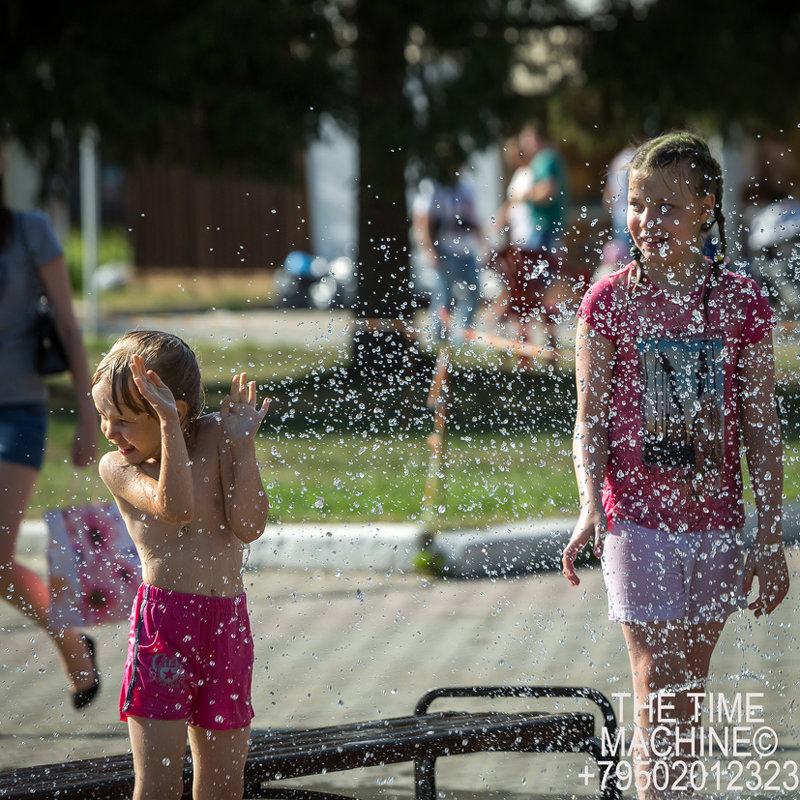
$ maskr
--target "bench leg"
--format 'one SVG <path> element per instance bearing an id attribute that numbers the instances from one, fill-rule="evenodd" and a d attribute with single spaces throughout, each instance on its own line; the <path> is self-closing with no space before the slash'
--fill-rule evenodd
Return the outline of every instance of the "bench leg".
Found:
<path id="1" fill-rule="evenodd" d="M 595 759 L 600 773 L 599 780 L 600 780 L 601 796 L 602 800 L 622 800 L 622 793 L 619 784 L 616 768 L 617 762 L 617 758 L 611 758 L 603 752 L 600 740 L 595 736 L 586 743 L 585 750 Z M 607 771 L 603 775 L 603 769 Z M 601 760 L 604 765 L 601 765 Z"/>
<path id="2" fill-rule="evenodd" d="M 436 800 L 437 794 L 435 780 L 435 766 L 436 760 L 428 758 L 426 759 L 415 759 L 414 764 L 415 796 L 417 800 Z"/>

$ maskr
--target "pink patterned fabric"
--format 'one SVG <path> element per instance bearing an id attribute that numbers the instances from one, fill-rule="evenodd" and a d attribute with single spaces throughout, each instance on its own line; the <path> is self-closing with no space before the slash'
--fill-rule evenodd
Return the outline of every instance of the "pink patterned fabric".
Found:
<path id="1" fill-rule="evenodd" d="M 677 532 L 740 528 L 744 522 L 738 424 L 738 392 L 737 367 L 741 351 L 770 334 L 774 319 L 767 299 L 753 280 L 722 269 L 706 298 L 706 282 L 686 299 L 666 295 L 644 275 L 635 287 L 635 263 L 594 283 L 584 297 L 577 315 L 615 345 L 609 435 L 610 457 L 606 472 L 603 501 L 610 522 L 624 518 L 648 528 Z"/>
<path id="2" fill-rule="evenodd" d="M 141 568 L 137 553 L 116 505 L 109 503 L 100 505 L 90 505 L 49 511 L 45 515 L 50 535 L 48 554 L 52 599 L 50 612 L 51 620 L 62 626 L 94 625 L 103 622 L 127 618 L 141 578 Z"/>

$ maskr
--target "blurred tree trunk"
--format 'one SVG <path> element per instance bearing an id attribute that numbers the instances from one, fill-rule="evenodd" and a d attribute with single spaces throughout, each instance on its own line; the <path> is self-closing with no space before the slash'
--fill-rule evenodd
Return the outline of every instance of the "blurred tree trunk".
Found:
<path id="1" fill-rule="evenodd" d="M 361 0 L 357 5 L 355 18 L 358 32 L 355 54 L 358 85 L 356 93 L 357 125 L 360 156 L 358 227 L 359 251 L 357 317 L 358 321 L 354 339 L 353 364 L 356 375 L 363 378 L 380 377 L 405 371 L 414 361 L 409 340 L 402 333 L 401 320 L 410 320 L 413 312 L 409 282 L 409 224 L 405 193 L 405 167 L 409 149 L 410 111 L 405 91 L 406 63 L 404 51 L 407 41 L 408 17 L 396 4 Z"/>

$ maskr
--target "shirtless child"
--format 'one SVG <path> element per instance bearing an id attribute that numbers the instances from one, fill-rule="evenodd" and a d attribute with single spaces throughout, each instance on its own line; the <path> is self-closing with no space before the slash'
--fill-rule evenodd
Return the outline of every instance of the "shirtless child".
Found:
<path id="1" fill-rule="evenodd" d="M 253 648 L 242 578 L 244 546 L 262 535 L 269 509 L 255 454 L 254 437 L 267 411 L 269 401 L 257 404 L 255 383 L 238 373 L 218 413 L 200 416 L 205 401 L 198 364 L 192 351 L 179 337 L 155 331 L 134 331 L 121 337 L 99 364 L 92 381 L 92 395 L 101 419 L 101 431 L 117 451 L 107 453 L 100 462 L 100 474 L 115 499 L 139 553 L 144 577 L 133 606 L 128 654 L 120 702 L 120 718 L 128 722 L 136 778 L 134 800 L 180 798 L 187 731 L 194 764 L 193 799 L 242 799 L 244 767 L 253 712 L 250 700 Z"/>

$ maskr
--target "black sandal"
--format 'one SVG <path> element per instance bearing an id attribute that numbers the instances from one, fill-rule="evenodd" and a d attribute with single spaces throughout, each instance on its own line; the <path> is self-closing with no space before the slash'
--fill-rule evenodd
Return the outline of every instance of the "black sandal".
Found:
<path id="1" fill-rule="evenodd" d="M 72 700 L 74 708 L 78 710 L 88 705 L 94 698 L 99 690 L 100 684 L 100 679 L 96 664 L 95 653 L 95 642 L 93 638 L 83 633 L 83 638 L 90 656 L 95 675 L 94 683 L 90 686 L 84 689 L 72 692 Z"/>

